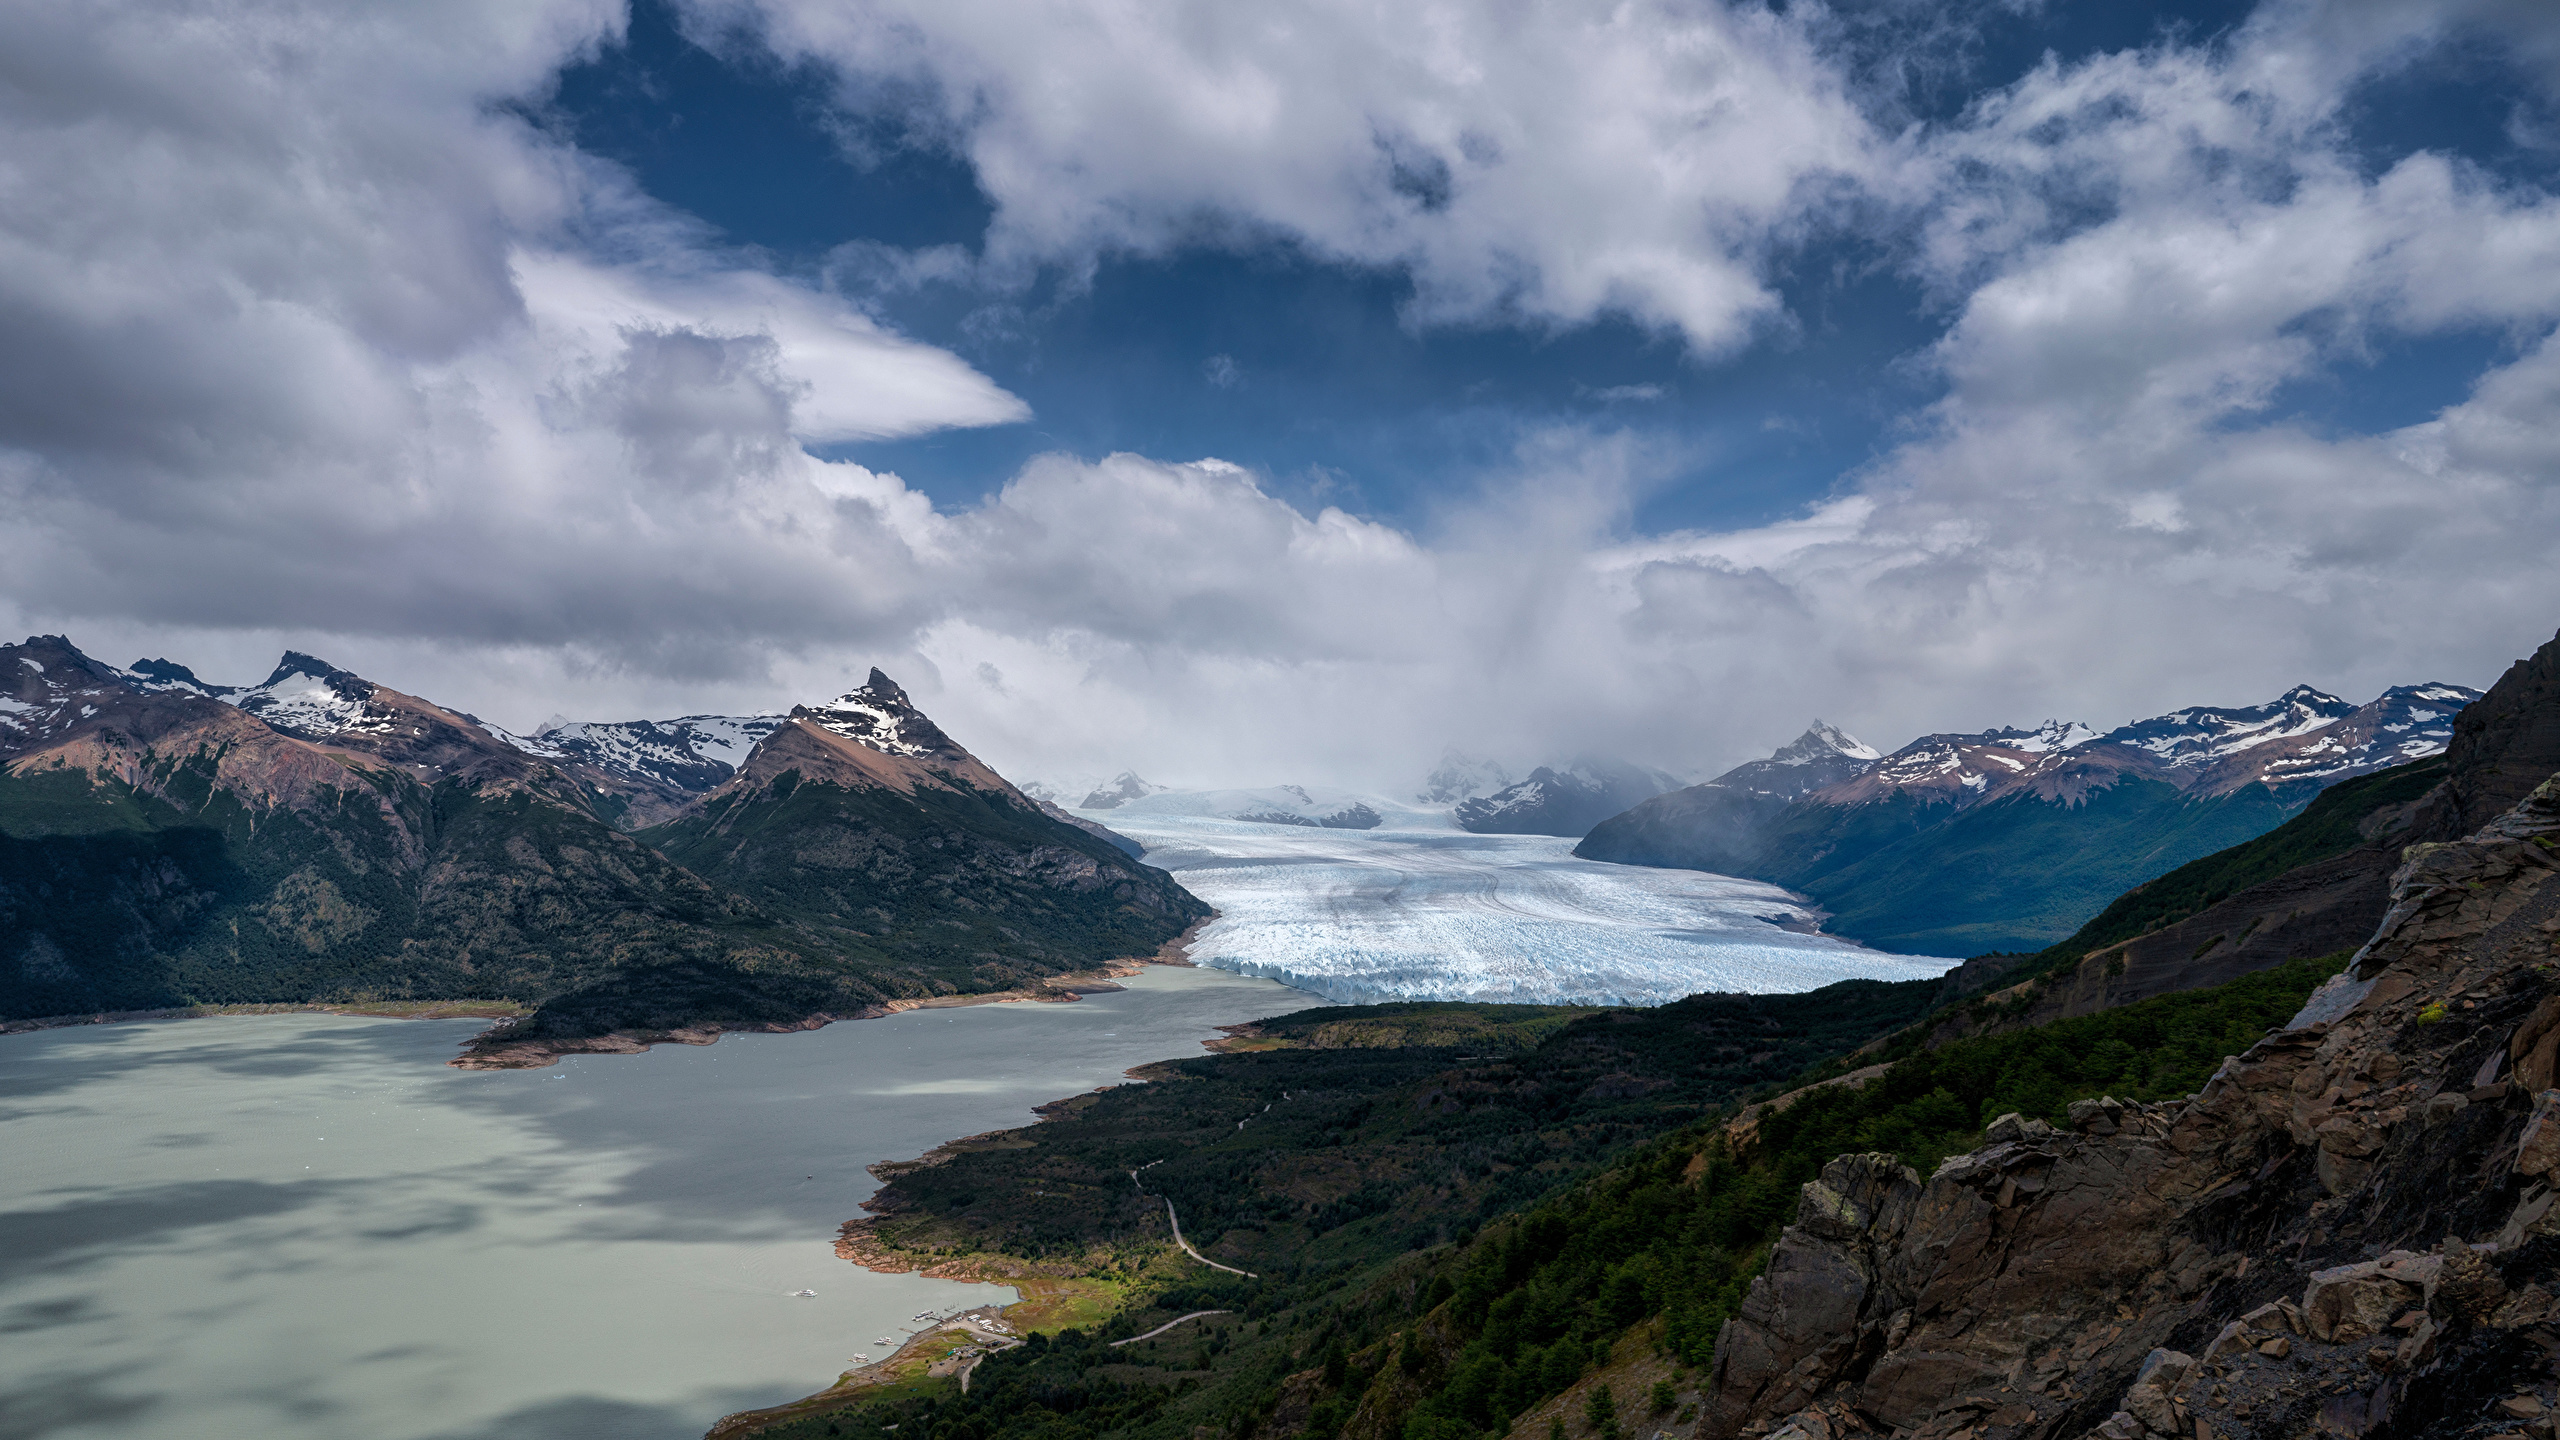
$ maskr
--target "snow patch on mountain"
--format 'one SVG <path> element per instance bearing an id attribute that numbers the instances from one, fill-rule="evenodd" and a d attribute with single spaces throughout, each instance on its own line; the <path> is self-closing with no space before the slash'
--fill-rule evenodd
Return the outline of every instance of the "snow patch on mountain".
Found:
<path id="1" fill-rule="evenodd" d="M 2146 750 L 2173 768 L 2193 768 L 2217 762 L 2241 751 L 2310 734 L 2335 724 L 2359 709 L 2349 702 L 2306 685 L 2297 685 L 2273 702 L 2249 707 L 2198 707 L 2138 721 L 2106 734 L 2105 741 Z"/>
<path id="2" fill-rule="evenodd" d="M 582 762 L 627 779 L 643 780 L 686 790 L 707 789 L 734 771 L 757 742 L 788 722 L 785 714 L 771 713 L 745 716 L 697 715 L 662 721 L 594 722 L 549 721 L 531 737 L 493 731 L 502 739 L 531 754 L 550 759 Z"/>
<path id="3" fill-rule="evenodd" d="M 1859 741 L 1851 735 L 1816 718 L 1805 732 L 1794 741 L 1776 751 L 1763 763 L 1792 767 L 1820 763 L 1832 757 L 1846 757 L 1853 760 L 1874 761 L 1882 758 L 1881 752 Z"/>
<path id="4" fill-rule="evenodd" d="M 358 676 L 310 656 L 288 650 L 272 674 L 260 685 L 223 692 L 215 697 L 253 715 L 279 731 L 305 739 L 318 740 L 342 734 L 389 734 L 396 723 L 391 716 L 372 711 L 368 705 L 375 686 Z"/>
<path id="5" fill-rule="evenodd" d="M 1115 808 L 1167 792 L 1169 787 L 1148 782 L 1131 771 L 1124 770 L 1110 780 L 1087 788 L 1076 808 L 1101 810 Z"/>

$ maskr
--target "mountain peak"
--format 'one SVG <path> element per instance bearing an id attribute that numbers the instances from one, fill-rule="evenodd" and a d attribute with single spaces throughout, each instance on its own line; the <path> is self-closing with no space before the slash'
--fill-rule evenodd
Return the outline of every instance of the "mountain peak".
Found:
<path id="1" fill-rule="evenodd" d="M 822 705 L 793 708 L 792 717 L 805 719 L 829 732 L 884 754 L 909 758 L 954 758 L 965 754 L 934 723 L 915 708 L 904 690 L 876 667 L 871 670 L 865 685 Z"/>
<path id="2" fill-rule="evenodd" d="M 182 688 L 209 695 L 219 695 L 231 687 L 215 686 L 203 681 L 187 666 L 163 658 L 159 659 L 137 659 L 125 673 L 150 689 L 161 690 Z"/>
<path id="3" fill-rule="evenodd" d="M 273 687 L 297 674 L 316 680 L 328 680 L 343 676 L 349 679 L 358 679 L 352 673 L 303 652 L 288 650 L 282 656 L 275 669 L 258 688 Z"/>
<path id="4" fill-rule="evenodd" d="M 1775 763 L 1789 765 L 1808 764 L 1831 754 L 1861 760 L 1881 759 L 1881 753 L 1847 733 L 1816 718 L 1802 735 L 1769 757 Z"/>
<path id="5" fill-rule="evenodd" d="M 352 729 L 380 730 L 387 723 L 376 717 L 368 722 L 366 704 L 375 688 L 362 678 L 302 652 L 288 650 L 268 678 L 257 686 L 219 692 L 216 697 L 258 718 L 280 731 L 306 739 L 324 739 Z"/>
<path id="6" fill-rule="evenodd" d="M 1095 787 L 1080 802 L 1079 809 L 1109 809 L 1165 791 L 1168 787 L 1148 782 L 1131 771 L 1123 771 L 1110 781 Z"/>

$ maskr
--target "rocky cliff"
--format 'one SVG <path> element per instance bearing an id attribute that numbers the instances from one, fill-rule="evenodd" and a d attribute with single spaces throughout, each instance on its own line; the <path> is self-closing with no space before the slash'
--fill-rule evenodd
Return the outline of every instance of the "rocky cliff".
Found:
<path id="1" fill-rule="evenodd" d="M 2242 1437 L 2551 1434 L 2560 1314 L 2560 1088 L 2560 778 L 2458 840 L 2412 845 L 2391 880 L 2389 914 L 2348 971 L 2188 1100 L 2145 1106 L 2095 1100 L 2073 1105 L 2068 1130 L 2005 1116 L 1978 1150 L 1951 1158 L 1925 1178 L 1882 1155 L 1843 1155 L 1802 1191 L 1797 1216 L 1717 1344 L 1699 1436 L 1854 1437 Z M 2504 769 L 2452 801 L 2451 815 L 2517 788 Z"/>

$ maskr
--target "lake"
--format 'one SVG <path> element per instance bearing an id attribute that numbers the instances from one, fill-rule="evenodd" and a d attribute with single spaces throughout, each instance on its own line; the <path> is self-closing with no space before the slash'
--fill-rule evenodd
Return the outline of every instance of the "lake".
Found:
<path id="1" fill-rule="evenodd" d="M 0 1438 L 320 1440 L 694 1440 L 720 1415 L 808 1394 L 916 1330 L 915 1312 L 1015 1299 L 1010 1289 L 871 1274 L 833 1256 L 834 1233 L 878 1187 L 865 1166 L 914 1156 L 959 1135 L 1031 1122 L 1031 1106 L 1115 1082 L 1134 1064 L 1199 1054 L 1218 1026 L 1305 1007 L 1314 996 L 1221 970 L 1150 967 L 1124 990 L 1079 1001 L 924 1010 L 790 1035 L 731 1035 L 708 1047 L 663 1046 L 642 1055 L 576 1057 L 542 1071 L 462 1072 L 442 1064 L 480 1023 L 290 1015 L 91 1025 L 0 1038 Z"/>

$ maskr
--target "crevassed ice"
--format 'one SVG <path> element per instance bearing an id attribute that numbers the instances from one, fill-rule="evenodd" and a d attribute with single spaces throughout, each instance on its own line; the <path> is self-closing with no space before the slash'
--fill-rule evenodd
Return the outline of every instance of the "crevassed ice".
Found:
<path id="1" fill-rule="evenodd" d="M 1905 979 L 1940 975 L 1952 959 L 1888 955 L 1828 936 L 1791 931 L 1774 922 L 1805 913 L 1789 893 L 1767 884 L 1695 872 L 1615 865 L 1573 858 L 1571 838 L 1467 834 L 1447 818 L 1367 796 L 1387 824 L 1368 831 L 1323 830 L 1178 813 L 1178 796 L 1089 815 L 1148 846 L 1146 861 L 1167 868 L 1220 912 L 1190 951 L 1194 962 L 1282 981 L 1343 1004 L 1417 1000 L 1653 1005 L 1702 991 L 1793 992 L 1852 978 Z"/>

